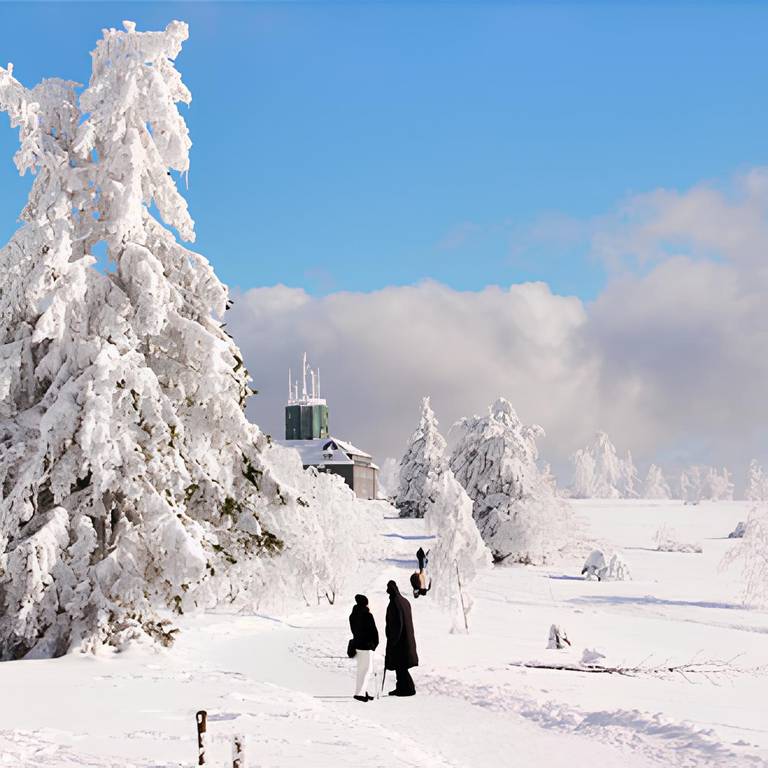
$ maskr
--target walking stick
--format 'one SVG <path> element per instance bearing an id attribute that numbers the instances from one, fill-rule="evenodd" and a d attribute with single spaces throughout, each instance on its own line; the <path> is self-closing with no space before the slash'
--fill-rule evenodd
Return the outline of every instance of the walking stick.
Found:
<path id="1" fill-rule="evenodd" d="M 383 676 L 381 691 L 382 694 L 385 686 L 386 674 L 387 670 L 385 665 Z"/>

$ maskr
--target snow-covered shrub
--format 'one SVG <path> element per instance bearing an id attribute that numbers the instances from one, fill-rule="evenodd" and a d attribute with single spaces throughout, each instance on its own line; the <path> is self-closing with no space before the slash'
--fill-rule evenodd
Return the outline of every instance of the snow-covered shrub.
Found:
<path id="1" fill-rule="evenodd" d="M 566 645 L 570 646 L 571 644 L 564 629 L 558 625 L 552 624 L 548 634 L 547 649 L 563 649 Z"/>
<path id="2" fill-rule="evenodd" d="M 604 552 L 601 550 L 593 550 L 586 559 L 582 569 L 581 574 L 588 580 L 596 579 L 600 581 L 600 574 L 606 570 L 606 561 Z"/>
<path id="3" fill-rule="evenodd" d="M 695 553 L 703 553 L 703 548 L 700 542 L 687 542 L 680 539 L 676 531 L 668 525 L 662 525 L 657 531 L 654 537 L 657 551 L 666 552 Z"/>
<path id="4" fill-rule="evenodd" d="M 600 550 L 593 550 L 587 558 L 581 572 L 587 580 L 597 579 L 599 581 L 618 581 L 631 580 L 631 575 L 628 566 L 620 553 L 613 553 L 609 560 L 607 559 L 604 552 Z"/>
<path id="5" fill-rule="evenodd" d="M 624 460 L 620 459 L 613 444 L 606 433 L 597 431 L 590 445 L 577 451 L 572 458 L 574 465 L 574 476 L 570 495 L 575 498 L 634 498 L 638 496 L 639 480 L 638 473 L 629 450 Z"/>
<path id="6" fill-rule="evenodd" d="M 273 604 L 300 596 L 309 604 L 323 597 L 333 604 L 337 596 L 356 589 L 350 584 L 363 563 L 379 557 L 380 552 L 376 545 L 380 538 L 383 509 L 392 509 L 385 502 L 361 502 L 340 476 L 305 469 L 297 453 L 289 448 L 271 444 L 266 457 L 277 481 L 297 494 L 299 511 L 286 505 L 273 505 L 263 513 L 263 521 L 270 529 L 279 531 L 284 548 L 280 557 L 268 562 L 254 585 L 249 583 L 247 569 L 240 582 L 248 589 L 239 597 L 258 606 Z"/>
<path id="7" fill-rule="evenodd" d="M 603 581 L 624 581 L 631 580 L 631 574 L 628 566 L 621 553 L 615 552 L 611 557 L 606 570 L 601 579 Z"/>
<path id="8" fill-rule="evenodd" d="M 431 472 L 426 482 L 427 502 L 425 522 L 428 531 L 434 533 L 436 539 L 430 550 L 430 573 L 435 597 L 447 607 L 452 617 L 454 630 L 463 630 L 472 604 L 472 598 L 469 588 L 478 573 L 492 564 L 491 553 L 483 541 L 472 515 L 472 501 L 449 468 L 441 473 Z"/>
<path id="9" fill-rule="evenodd" d="M 760 504 L 752 509 L 746 523 L 743 537 L 726 554 L 723 561 L 723 566 L 730 566 L 737 562 L 741 565 L 744 583 L 744 599 L 746 603 L 762 606 L 768 605 L 768 505 Z"/>
<path id="10" fill-rule="evenodd" d="M 746 525 L 745 521 L 739 521 L 733 531 L 728 534 L 728 539 L 739 539 L 743 538 L 746 532 Z"/>
<path id="11" fill-rule="evenodd" d="M 487 416 L 466 418 L 457 423 L 460 436 L 450 458 L 450 467 L 474 503 L 473 514 L 483 539 L 490 549 L 496 562 L 541 563 L 550 555 L 560 550 L 567 542 L 571 519 L 569 506 L 558 497 L 551 477 L 541 472 L 537 466 L 538 450 L 535 440 L 544 434 L 542 427 L 523 425 L 510 403 L 500 397 L 489 409 Z"/>
<path id="12" fill-rule="evenodd" d="M 596 649 L 584 648 L 580 661 L 580 664 L 589 666 L 593 666 L 601 664 L 607 656 Z"/>
<path id="13" fill-rule="evenodd" d="M 447 467 L 447 461 L 445 457 L 446 443 L 438 429 L 438 423 L 430 404 L 430 397 L 424 397 L 422 402 L 419 426 L 410 438 L 407 450 L 400 463 L 398 488 L 395 503 L 402 517 L 423 517 L 426 511 L 427 497 L 425 486 L 430 471 L 440 475 Z"/>
<path id="14" fill-rule="evenodd" d="M 644 485 L 642 494 L 644 499 L 667 499 L 671 498 L 671 490 L 664 476 L 662 469 L 655 464 L 651 464 L 648 471 Z"/>
<path id="15" fill-rule="evenodd" d="M 178 613 L 234 597 L 249 585 L 282 583 L 274 557 L 294 538 L 287 521 L 303 520 L 336 529 L 341 517 L 353 515 L 350 498 L 323 479 L 310 484 L 300 472 L 278 481 L 267 439 L 244 415 L 250 380 L 239 351 L 221 323 L 229 295 L 205 258 L 178 243 L 172 231 L 193 242 L 195 228 L 173 174 L 188 171 L 191 141 L 177 104 L 191 99 L 173 63 L 188 35 L 186 23 L 171 22 L 164 31 L 138 33 L 129 21 L 124 30 L 107 29 L 93 54 L 91 83 L 78 98 L 72 84 L 50 79 L 29 90 L 0 67 L 0 107 L 19 129 L 21 148 L 15 157 L 19 171 L 36 173 L 21 225 L 0 256 L 0 658 L 57 655 L 76 645 L 87 649 L 106 642 L 118 648 L 133 637 L 144 636 L 169 644 L 175 631 L 156 614 L 161 607 Z M 338 549 L 349 544 L 340 536 L 306 559 L 322 584 L 332 589 L 338 573 L 332 559 L 351 560 Z M 113 270 L 106 274 L 92 268 L 96 244 L 104 243 Z"/>

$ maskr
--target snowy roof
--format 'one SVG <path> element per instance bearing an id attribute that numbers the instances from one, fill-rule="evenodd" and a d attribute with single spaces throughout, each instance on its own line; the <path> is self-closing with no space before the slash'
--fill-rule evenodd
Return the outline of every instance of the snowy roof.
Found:
<path id="1" fill-rule="evenodd" d="M 350 443 L 332 437 L 324 439 L 296 440 L 285 440 L 280 443 L 286 447 L 299 451 L 303 466 L 354 464 L 354 455 L 369 460 L 373 457 Z"/>

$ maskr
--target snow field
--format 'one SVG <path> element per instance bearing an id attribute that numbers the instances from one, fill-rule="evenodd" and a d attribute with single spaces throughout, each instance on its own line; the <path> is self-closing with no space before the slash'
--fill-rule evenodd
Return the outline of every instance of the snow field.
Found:
<path id="1" fill-rule="evenodd" d="M 766 674 L 733 674 L 719 680 L 638 678 L 518 668 L 510 663 L 552 660 L 578 662 L 585 647 L 606 654 L 605 663 L 677 663 L 698 659 L 735 659 L 734 665 L 745 669 L 768 664 L 768 614 L 740 607 L 739 572 L 718 569 L 724 552 L 738 543 L 724 539 L 747 511 L 745 503 L 704 503 L 692 508 L 677 502 L 575 501 L 575 513 L 592 545 L 622 551 L 635 580 L 603 583 L 578 578 L 585 552 L 575 550 L 567 560 L 539 568 L 520 566 L 493 568 L 475 581 L 470 635 L 449 633 L 451 619 L 430 596 L 412 601 L 421 666 L 413 672 L 419 694 L 411 700 L 386 699 L 363 704 L 351 700 L 355 663 L 344 658 L 351 598 L 284 617 L 232 615 L 223 612 L 184 616 L 177 646 L 163 652 L 137 645 L 123 653 L 0 664 L 0 766 L 105 766 L 169 768 L 196 764 L 194 711 L 208 709 L 211 765 L 230 765 L 230 735 L 246 733 L 249 767 L 271 768 L 301 766 L 539 766 L 643 766 L 768 766 L 768 724 L 763 713 L 768 687 Z M 349 592 L 365 591 L 382 634 L 387 580 L 394 577 L 404 589 L 419 545 L 429 546 L 422 520 L 385 517 L 380 561 L 363 567 Z M 665 521 L 683 535 L 703 542 L 703 554 L 654 552 L 653 534 Z M 564 651 L 545 650 L 548 628 L 554 622 L 564 627 L 573 645 Z"/>

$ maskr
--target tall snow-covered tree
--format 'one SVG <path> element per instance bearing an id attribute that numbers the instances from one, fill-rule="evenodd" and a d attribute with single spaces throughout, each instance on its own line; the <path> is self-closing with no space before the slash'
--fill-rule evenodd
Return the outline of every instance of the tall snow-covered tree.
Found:
<path id="1" fill-rule="evenodd" d="M 680 477 L 679 484 L 680 498 L 687 503 L 698 503 L 702 498 L 704 492 L 703 483 L 704 479 L 700 467 L 694 465 L 682 471 Z"/>
<path id="2" fill-rule="evenodd" d="M 719 470 L 713 467 L 707 469 L 705 480 L 705 497 L 710 500 L 716 501 L 723 500 L 733 500 L 734 486 L 730 473 L 726 467 Z"/>
<path id="3" fill-rule="evenodd" d="M 671 498 L 671 491 L 661 468 L 654 464 L 650 465 L 643 487 L 643 498 L 648 499 L 667 499 Z"/>
<path id="4" fill-rule="evenodd" d="M 624 460 L 620 461 L 620 470 L 618 486 L 618 490 L 622 498 L 630 499 L 639 497 L 640 481 L 639 474 L 634 464 L 631 451 L 627 450 L 626 456 Z"/>
<path id="5" fill-rule="evenodd" d="M 747 484 L 745 494 L 746 500 L 755 501 L 764 501 L 768 500 L 768 479 L 762 467 L 755 458 L 750 463 L 747 478 Z"/>
<path id="6" fill-rule="evenodd" d="M 188 170 L 190 139 L 177 104 L 191 99 L 173 63 L 187 35 L 187 24 L 173 21 L 163 32 L 138 32 L 126 21 L 124 31 L 106 30 L 94 53 L 91 83 L 78 99 L 71 84 L 47 80 L 35 89 L 25 89 L 8 70 L 0 70 L 0 105 L 20 131 L 19 170 L 37 172 L 20 228 L 0 254 L 0 657 L 55 656 L 74 646 L 120 645 L 139 635 L 170 643 L 173 629 L 158 617 L 158 607 L 180 612 L 233 595 L 241 578 L 256 588 L 270 558 L 284 547 L 275 534 L 291 520 L 318 519 L 334 491 L 319 477 L 308 489 L 298 462 L 276 462 L 266 437 L 244 417 L 244 403 L 251 390 L 240 353 L 220 322 L 229 298 L 205 258 L 178 243 L 169 226 L 188 242 L 194 239 L 194 226 L 172 174 Z M 104 274 L 93 269 L 92 248 L 104 242 L 113 269 Z"/>
<path id="7" fill-rule="evenodd" d="M 624 464 L 617 454 L 614 446 L 605 432 L 597 432 L 589 446 L 576 452 L 573 458 L 575 473 L 571 494 L 574 498 L 618 498 L 622 496 L 620 488 L 628 483 L 634 488 L 636 472 L 633 464 L 625 470 Z"/>
<path id="8" fill-rule="evenodd" d="M 438 430 L 438 423 L 431 406 L 429 397 L 425 397 L 422 401 L 419 425 L 411 437 L 406 451 L 400 462 L 399 477 L 399 484 L 395 502 L 401 517 L 424 517 L 427 506 L 427 491 L 425 485 L 430 472 L 438 476 L 447 468 L 447 460 L 445 456 L 446 442 Z"/>
<path id="9" fill-rule="evenodd" d="M 452 630 L 461 630 L 467 626 L 467 616 L 472 607 L 471 584 L 478 574 L 492 563 L 491 553 L 483 541 L 472 514 L 473 503 L 450 469 L 446 468 L 442 473 L 430 472 L 426 482 L 426 505 L 425 522 L 427 529 L 435 534 L 435 541 L 430 550 L 430 574 L 433 584 L 433 593 L 448 609 L 453 622 Z"/>
<path id="10" fill-rule="evenodd" d="M 536 440 L 545 433 L 539 425 L 529 426 L 522 424 L 510 402 L 500 397 L 489 409 L 487 416 L 466 418 L 457 423 L 461 435 L 451 455 L 450 466 L 456 477 L 474 503 L 473 514 L 478 527 L 496 562 L 541 562 L 563 546 L 568 533 L 569 507 L 557 495 L 549 476 L 542 474 L 537 465 L 538 453 Z"/>

